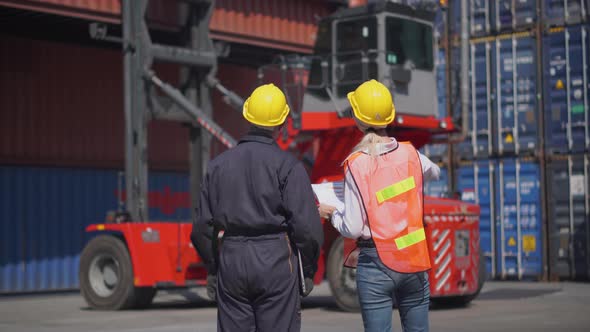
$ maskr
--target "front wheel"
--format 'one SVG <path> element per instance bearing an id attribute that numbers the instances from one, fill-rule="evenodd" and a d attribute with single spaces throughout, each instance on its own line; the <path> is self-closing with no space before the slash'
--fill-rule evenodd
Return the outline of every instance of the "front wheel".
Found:
<path id="1" fill-rule="evenodd" d="M 133 308 L 142 308 L 150 305 L 156 293 L 156 289 L 152 287 L 135 287 L 133 282 L 134 278 L 131 260 L 126 245 L 119 239 L 111 235 L 99 235 L 88 243 L 81 254 L 79 275 L 81 294 L 91 308 L 103 310 L 117 310 Z"/>
<path id="2" fill-rule="evenodd" d="M 344 240 L 342 237 L 338 237 L 332 245 L 328 256 L 327 267 L 327 276 L 331 290 L 337 305 L 341 310 L 349 312 L 356 312 L 360 311 L 360 306 L 357 292 L 356 281 L 356 269 L 343 267 L 344 259 Z"/>

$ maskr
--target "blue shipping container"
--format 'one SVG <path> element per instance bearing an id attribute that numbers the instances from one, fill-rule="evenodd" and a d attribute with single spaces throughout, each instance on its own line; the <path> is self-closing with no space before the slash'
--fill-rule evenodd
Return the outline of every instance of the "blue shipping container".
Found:
<path id="1" fill-rule="evenodd" d="M 543 44 L 544 64 L 544 98 L 545 103 L 544 112 L 546 127 L 546 148 L 549 153 L 564 153 L 589 151 L 590 147 L 590 106 L 590 65 L 589 61 L 590 51 L 590 26 L 573 26 L 569 27 L 552 29 L 544 38 Z"/>
<path id="2" fill-rule="evenodd" d="M 494 201 L 495 197 L 494 192 L 494 161 L 486 160 L 460 165 L 457 171 L 457 189 L 461 194 L 461 199 L 465 201 L 475 203 L 480 206 L 480 243 L 486 262 L 486 267 L 488 278 L 494 278 L 497 276 L 496 269 L 496 258 L 495 235 L 493 226 L 495 218 L 494 215 Z"/>
<path id="3" fill-rule="evenodd" d="M 493 121 L 492 114 L 492 86 L 491 69 L 492 65 L 491 54 L 492 41 L 483 41 L 481 42 L 472 42 L 470 46 L 470 100 L 468 136 L 464 142 L 459 144 L 458 149 L 459 155 L 464 159 L 469 159 L 488 158 L 492 153 L 492 125 Z"/>
<path id="4" fill-rule="evenodd" d="M 548 210 L 549 258 L 550 275 L 554 277 L 585 280 L 590 279 L 590 195 L 588 191 L 590 187 L 590 163 L 588 155 L 570 155 L 553 157 L 548 163 L 547 172 L 547 191 L 551 193 L 551 203 Z"/>
<path id="5" fill-rule="evenodd" d="M 511 158 L 499 160 L 496 169 L 497 188 L 495 192 L 496 242 L 497 253 L 496 260 L 496 269 L 502 279 L 508 278 L 525 279 L 539 279 L 543 273 L 543 256 L 541 231 L 542 227 L 541 220 L 540 174 L 539 165 L 535 162 Z"/>
<path id="6" fill-rule="evenodd" d="M 88 224 L 104 222 L 107 210 L 117 210 L 118 200 L 118 172 L 112 170 L 19 167 L 2 166 L 0 170 L 0 216 L 2 251 L 0 258 L 0 293 L 13 292 L 29 292 L 77 288 L 79 283 L 78 276 L 79 256 L 88 237 L 84 230 Z M 190 199 L 188 191 L 188 176 L 184 174 L 157 172 L 151 174 L 149 188 L 150 220 L 190 220 Z"/>
<path id="7" fill-rule="evenodd" d="M 567 24 L 577 24 L 587 19 L 588 12 L 590 4 L 590 0 L 544 0 L 543 5 L 544 21 L 546 26 L 563 26 Z"/>
<path id="8" fill-rule="evenodd" d="M 494 152 L 501 156 L 510 155 L 532 154 L 538 147 L 538 118 L 537 104 L 536 45 L 534 37 L 513 35 L 497 37 L 493 55 L 495 68 L 493 77 L 496 95 L 496 109 L 494 113 L 497 117 L 496 122 L 495 138 L 496 144 Z"/>
<path id="9" fill-rule="evenodd" d="M 498 32 L 516 31 L 531 27 L 536 23 L 536 0 L 497 0 L 495 1 L 488 1 L 494 4 L 494 13 L 493 18 L 494 26 L 494 30 Z"/>
<path id="10" fill-rule="evenodd" d="M 440 167 L 441 173 L 439 179 L 431 181 L 424 181 L 424 194 L 428 196 L 435 197 L 444 198 L 449 197 L 448 176 L 448 171 L 447 167 Z"/>

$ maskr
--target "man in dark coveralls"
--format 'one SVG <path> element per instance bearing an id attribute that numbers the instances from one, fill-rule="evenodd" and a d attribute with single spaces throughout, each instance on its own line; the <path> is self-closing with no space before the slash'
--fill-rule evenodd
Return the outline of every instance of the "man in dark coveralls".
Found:
<path id="1" fill-rule="evenodd" d="M 302 164 L 293 156 L 276 145 L 274 138 L 290 112 L 284 94 L 275 85 L 269 84 L 257 88 L 243 105 L 243 115 L 253 126 L 249 133 L 240 140 L 239 144 L 211 161 L 201 187 L 200 202 L 191 236 L 192 243 L 206 264 L 208 271 L 208 290 L 216 295 L 218 307 L 218 331 L 300 331 L 301 324 L 299 264 L 297 257 L 297 249 L 301 256 L 307 295 L 313 286 L 312 278 L 317 268 L 317 262 L 323 239 L 323 231 L 309 178 Z M 223 240 L 217 253 L 217 235 L 220 230 L 224 231 Z"/>

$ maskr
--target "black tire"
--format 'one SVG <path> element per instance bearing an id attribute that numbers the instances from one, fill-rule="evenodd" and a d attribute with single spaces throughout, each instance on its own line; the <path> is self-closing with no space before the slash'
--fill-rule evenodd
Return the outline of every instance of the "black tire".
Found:
<path id="1" fill-rule="evenodd" d="M 487 274 L 485 262 L 485 257 L 480 247 L 479 254 L 478 279 L 478 287 L 475 293 L 468 295 L 462 296 L 458 296 L 435 298 L 431 298 L 432 302 L 436 305 L 442 306 L 463 307 L 468 305 L 472 301 L 479 295 L 484 284 L 486 279 L 486 274 Z"/>
<path id="2" fill-rule="evenodd" d="M 120 310 L 148 306 L 155 296 L 156 290 L 150 287 L 133 287 L 134 278 L 131 260 L 126 245 L 119 239 L 110 235 L 100 235 L 88 242 L 81 255 L 79 276 L 81 293 L 89 306 L 94 309 L 105 310 Z"/>
<path id="3" fill-rule="evenodd" d="M 360 311 L 360 307 L 356 285 L 356 269 L 347 268 L 343 266 L 344 260 L 344 240 L 342 237 L 338 237 L 332 245 L 328 256 L 327 265 L 327 278 L 336 303 L 341 310 L 349 312 L 356 312 Z"/>

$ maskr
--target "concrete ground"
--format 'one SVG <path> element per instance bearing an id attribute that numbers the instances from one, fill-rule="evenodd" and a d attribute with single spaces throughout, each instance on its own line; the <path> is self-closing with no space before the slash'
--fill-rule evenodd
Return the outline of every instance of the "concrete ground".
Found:
<path id="1" fill-rule="evenodd" d="M 90 310 L 78 294 L 38 295 L 0 297 L 0 332 L 25 331 L 63 332 L 78 331 L 84 332 L 113 331 L 135 332 L 144 331 L 181 332 L 188 331 L 208 332 L 216 330 L 216 310 L 213 304 L 200 298 L 205 290 L 199 289 L 193 292 L 160 292 L 150 309 L 139 311 L 105 312 Z M 431 331 L 449 332 L 474 331 L 590 331 L 590 283 L 549 283 L 487 282 L 479 297 L 467 308 L 432 308 L 430 312 Z M 328 286 L 324 284 L 317 287 L 309 298 L 305 299 L 303 306 L 303 331 L 362 331 L 361 314 L 339 312 L 331 298 Z M 400 331 L 398 313 L 394 310 L 394 331 Z"/>

